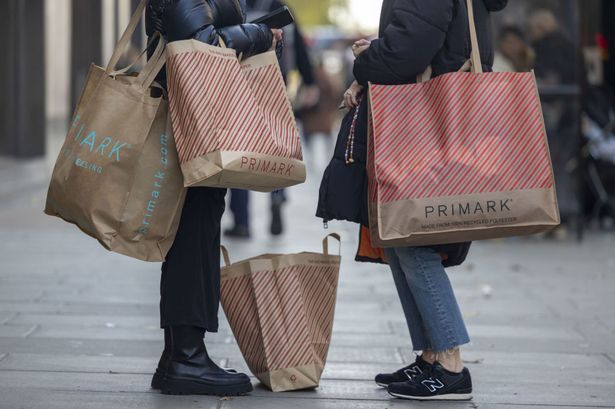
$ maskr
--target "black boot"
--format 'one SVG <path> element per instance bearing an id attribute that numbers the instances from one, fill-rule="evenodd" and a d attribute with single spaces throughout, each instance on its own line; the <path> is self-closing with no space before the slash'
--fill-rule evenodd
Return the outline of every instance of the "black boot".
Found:
<path id="1" fill-rule="evenodd" d="M 162 393 L 176 395 L 186 394 L 228 396 L 243 395 L 253 390 L 250 379 L 247 375 L 225 370 L 217 366 L 209 357 L 203 340 L 204 330 L 200 328 L 188 326 L 170 327 L 172 343 L 172 354 L 161 388 Z"/>
<path id="2" fill-rule="evenodd" d="M 151 388 L 157 390 L 161 389 L 161 385 L 169 363 L 171 358 L 171 337 L 170 330 L 168 327 L 164 329 L 164 348 L 155 373 L 153 376 L 151 383 Z"/>

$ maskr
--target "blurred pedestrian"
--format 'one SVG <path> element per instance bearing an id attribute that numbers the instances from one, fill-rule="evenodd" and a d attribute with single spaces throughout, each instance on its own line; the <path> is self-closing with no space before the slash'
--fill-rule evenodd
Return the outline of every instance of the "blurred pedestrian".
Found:
<path id="1" fill-rule="evenodd" d="M 522 31 L 517 26 L 506 26 L 501 29 L 498 37 L 497 46 L 493 67 L 494 71 L 501 72 L 529 72 L 534 68 L 535 54 L 533 50 L 529 45 Z"/>
<path id="2" fill-rule="evenodd" d="M 469 23 L 467 9 L 463 0 L 443 0 L 428 2 L 384 0 L 381 14 L 379 38 L 371 42 L 367 40 L 357 41 L 352 47 L 355 55 L 354 72 L 356 80 L 344 95 L 345 105 L 351 109 L 350 118 L 356 114 L 357 124 L 351 127 L 350 136 L 338 141 L 335 156 L 323 180 L 323 185 L 328 185 L 327 191 L 349 191 L 347 186 L 357 185 L 357 173 L 350 171 L 358 161 L 364 163 L 367 149 L 367 113 L 365 91 L 368 82 L 391 85 L 413 83 L 430 65 L 434 76 L 459 70 L 470 57 Z M 395 397 L 422 400 L 465 400 L 471 398 L 472 384 L 469 370 L 464 367 L 459 348 L 470 340 L 445 267 L 461 263 L 467 254 L 469 243 L 426 247 L 402 247 L 385 249 L 386 258 L 391 268 L 412 340 L 413 349 L 421 352 L 415 362 L 395 372 L 376 375 L 375 381 Z M 358 222 L 367 227 L 367 188 L 356 187 L 357 195 L 339 195 L 334 198 L 321 198 L 318 214 Z M 508 0 L 474 0 L 473 4 L 484 71 L 490 71 L 494 56 L 491 31 L 490 12 L 504 9 Z M 371 251 L 370 257 L 378 256 L 377 252 Z M 368 178 L 361 176 L 362 182 Z"/>
<path id="3" fill-rule="evenodd" d="M 303 135 L 305 144 L 309 146 L 312 137 L 316 135 L 323 135 L 330 139 L 335 124 L 338 117 L 339 96 L 342 91 L 338 85 L 333 80 L 325 68 L 322 58 L 317 58 L 319 60 L 314 69 L 317 86 L 319 90 L 319 100 L 315 105 L 301 107 L 299 115 L 301 119 Z"/>
<path id="4" fill-rule="evenodd" d="M 297 69 L 302 79 L 302 85 L 298 94 L 301 106 L 312 107 L 318 103 L 319 93 L 305 40 L 297 22 L 285 29 L 284 44 L 280 58 L 280 65 L 285 81 L 290 70 Z M 250 192 L 245 190 L 231 189 L 230 209 L 233 214 L 234 226 L 224 231 L 225 236 L 239 238 L 251 238 L 249 205 L 250 199 Z M 275 236 L 281 235 L 284 230 L 284 226 L 282 214 L 282 206 L 287 201 L 286 190 L 279 190 L 271 193 L 270 216 L 270 233 Z M 248 14 L 248 20 L 252 21 L 262 16 L 286 6 L 285 2 L 278 0 L 246 0 L 246 7 Z"/>
<path id="5" fill-rule="evenodd" d="M 225 189 L 197 187 L 188 190 L 177 235 L 162 267 L 160 312 L 161 326 L 164 330 L 164 349 L 152 382 L 152 388 L 161 390 L 167 394 L 207 394 L 224 396 L 245 394 L 253 389 L 248 375 L 221 368 L 210 359 L 204 343 L 205 332 L 217 332 L 220 294 L 220 223 L 225 205 Z M 270 49 L 274 40 L 281 40 L 281 30 L 270 30 L 266 25 L 244 24 L 245 11 L 240 0 L 150 0 L 146 14 L 146 30 L 149 38 L 158 30 L 169 42 L 191 38 L 217 46 L 222 38 L 227 46 L 246 56 L 257 54 Z M 158 81 L 165 83 L 163 75 Z"/>
<path id="6" fill-rule="evenodd" d="M 529 19 L 529 31 L 532 44 L 536 54 L 535 67 L 537 79 L 543 84 L 553 85 L 572 84 L 576 82 L 576 65 L 577 57 L 574 44 L 562 31 L 554 13 L 546 9 L 541 9 L 534 12 Z"/>

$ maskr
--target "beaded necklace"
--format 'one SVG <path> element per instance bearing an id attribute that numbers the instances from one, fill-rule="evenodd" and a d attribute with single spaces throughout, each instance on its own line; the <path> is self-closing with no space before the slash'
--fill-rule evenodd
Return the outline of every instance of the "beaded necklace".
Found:
<path id="1" fill-rule="evenodd" d="M 347 165 L 355 163 L 354 156 L 355 133 L 358 120 L 358 117 L 363 96 L 358 98 L 358 105 L 354 108 L 355 112 L 354 113 L 352 122 L 349 133 L 345 154 L 345 161 Z"/>

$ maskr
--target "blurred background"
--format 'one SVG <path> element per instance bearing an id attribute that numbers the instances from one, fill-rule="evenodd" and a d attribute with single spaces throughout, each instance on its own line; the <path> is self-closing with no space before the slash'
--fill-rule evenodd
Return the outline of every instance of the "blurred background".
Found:
<path id="1" fill-rule="evenodd" d="M 496 71 L 535 71 L 539 82 L 557 180 L 561 211 L 566 226 L 558 234 L 572 233 L 581 239 L 585 229 L 613 229 L 615 209 L 615 148 L 613 98 L 615 87 L 615 3 L 609 0 L 513 0 L 503 13 L 494 14 L 494 31 L 497 44 Z M 138 0 L 0 0 L 0 31 L 6 40 L 0 71 L 2 93 L 0 97 L 0 167 L 23 165 L 48 169 L 59 150 L 67 124 L 90 63 L 101 64 L 107 61 Z M 285 70 L 288 74 L 289 93 L 302 124 L 307 150 L 315 140 L 316 150 L 312 156 L 319 163 L 327 162 L 337 128 L 338 115 L 335 109 L 343 92 L 352 80 L 352 55 L 348 46 L 357 39 L 376 36 L 381 2 L 354 0 L 287 0 L 298 21 L 298 26 L 286 30 Z M 128 65 L 145 45 L 145 35 L 142 27 L 121 64 Z M 252 5 L 251 18 L 271 7 L 270 0 L 248 1 Z M 49 174 L 34 171 L 32 183 L 41 183 Z M 3 180 L 4 198 L 13 188 L 14 180 Z M 19 179 L 19 186 L 30 182 Z"/>

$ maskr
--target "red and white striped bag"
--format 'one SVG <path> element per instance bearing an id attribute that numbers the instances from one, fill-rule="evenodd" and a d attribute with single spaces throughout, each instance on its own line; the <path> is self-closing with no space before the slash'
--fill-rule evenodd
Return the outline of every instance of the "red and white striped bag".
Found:
<path id="1" fill-rule="evenodd" d="M 275 392 L 304 389 L 317 387 L 326 362 L 331 338 L 341 257 L 328 254 L 328 237 L 340 239 L 339 235 L 332 234 L 323 240 L 323 253 L 304 253 L 284 255 L 264 255 L 236 263 L 231 265 L 227 250 L 222 248 L 226 266 L 221 269 L 221 301 L 228 320 L 249 368 L 258 379 Z"/>
<path id="2" fill-rule="evenodd" d="M 472 49 L 471 72 L 449 73 L 423 83 L 389 86 L 370 84 L 369 100 L 370 112 L 368 170 L 370 185 L 369 210 L 372 243 L 378 247 L 392 247 L 408 245 L 432 245 L 537 233 L 548 231 L 560 223 L 554 179 L 539 95 L 533 73 L 483 73 L 473 17 L 472 2 L 468 0 Z"/>
<path id="3" fill-rule="evenodd" d="M 249 58 L 240 63 L 234 50 L 212 46 L 196 40 L 185 40 L 168 44 L 167 75 L 171 118 L 183 173 L 185 186 L 203 186 L 246 189 L 266 192 L 302 183 L 306 178 L 299 133 L 275 53 L 271 51 Z"/>

